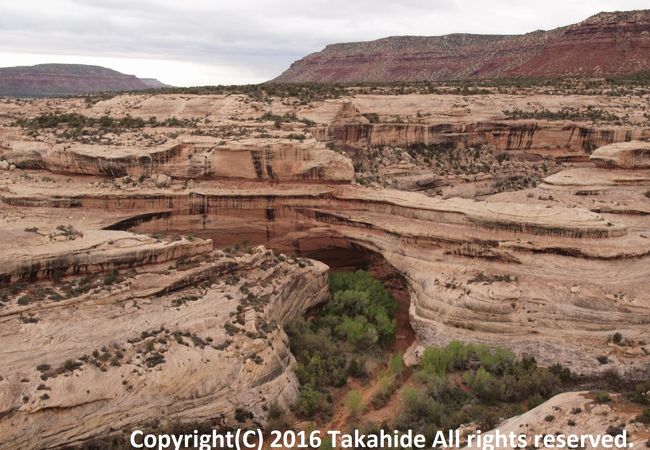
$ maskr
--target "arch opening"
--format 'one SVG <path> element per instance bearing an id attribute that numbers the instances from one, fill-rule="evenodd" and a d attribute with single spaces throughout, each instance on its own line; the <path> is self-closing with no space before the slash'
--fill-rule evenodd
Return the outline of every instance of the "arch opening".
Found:
<path id="1" fill-rule="evenodd" d="M 279 219 L 272 215 L 266 214 L 264 218 L 237 215 L 219 214 L 193 214 L 185 215 L 173 214 L 147 216 L 135 221 L 126 222 L 124 228 L 129 231 L 167 236 L 182 235 L 189 235 L 212 240 L 215 248 L 242 248 L 260 245 L 287 254 L 313 259 L 327 264 L 332 272 L 363 270 L 368 271 L 386 287 L 400 305 L 394 317 L 398 324 L 397 338 L 392 350 L 404 352 L 416 342 L 416 335 L 410 323 L 409 311 L 411 298 L 406 279 L 380 254 L 354 242 L 344 236 L 334 235 L 325 228 L 314 227 L 314 224 L 302 220 L 285 218 Z"/>

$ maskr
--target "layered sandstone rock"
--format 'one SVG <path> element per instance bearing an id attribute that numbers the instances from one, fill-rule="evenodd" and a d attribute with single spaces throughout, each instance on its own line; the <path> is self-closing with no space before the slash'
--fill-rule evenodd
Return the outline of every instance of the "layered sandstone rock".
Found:
<path id="1" fill-rule="evenodd" d="M 632 169 L 650 169 L 650 142 L 645 142 L 635 141 L 608 145 L 598 149 L 589 157 L 599 166 Z"/>
<path id="2" fill-rule="evenodd" d="M 646 136 L 642 105 L 633 97 L 456 95 L 359 96 L 303 104 L 271 99 L 264 103 L 242 96 L 122 95 L 89 107 L 74 99 L 3 104 L 8 116 L 0 116 L 0 159 L 16 169 L 0 171 L 0 317 L 4 348 L 0 381 L 0 441 L 14 449 L 77 442 L 110 432 L 110 427 L 127 429 L 152 420 L 189 422 L 204 419 L 217 426 L 230 424 L 234 410 L 253 411 L 254 421 L 264 421 L 263 406 L 274 398 L 286 403 L 295 398 L 296 382 L 287 367 L 292 363 L 280 323 L 327 298 L 326 267 L 320 263 L 278 256 L 250 246 L 259 245 L 348 267 L 369 253 L 379 256 L 404 276 L 411 296 L 410 320 L 419 340 L 408 354 L 455 339 L 499 345 L 536 358 L 543 365 L 562 363 L 576 373 L 595 374 L 614 369 L 627 378 L 645 378 L 650 357 L 650 284 L 649 168 L 628 168 L 628 151 L 596 151 L 620 162 L 620 167 L 596 166 L 586 158 L 593 145 Z M 480 157 L 502 151 L 540 165 L 553 154 L 561 162 L 535 187 L 471 199 L 452 198 L 351 184 L 355 176 L 349 156 L 367 151 L 370 159 L 388 154 L 376 142 L 390 146 L 446 142 L 455 149 L 481 141 Z M 120 135 L 89 128 L 70 134 L 67 124 L 40 130 L 16 126 L 12 121 L 62 109 L 100 118 L 104 114 L 148 118 L 158 107 L 163 118 L 183 117 L 188 123 L 120 130 Z M 602 108 L 612 114 L 629 113 L 629 123 L 622 125 L 508 120 L 501 109 L 525 107 L 559 110 L 569 104 Z M 454 182 L 412 158 L 383 168 L 412 176 L 412 183 Z M 492 179 L 519 166 L 498 162 L 486 172 L 474 173 L 466 166 L 458 177 Z M 610 338 L 616 331 L 624 337 L 616 344 Z M 569 161 L 584 160 L 577 168 Z M 335 143 L 319 143 L 310 136 Z"/>
<path id="3" fill-rule="evenodd" d="M 406 277 L 412 295 L 411 322 L 422 345 L 440 345 L 456 339 L 502 345 L 524 354 L 533 354 L 542 364 L 563 363 L 582 373 L 594 373 L 613 367 L 633 377 L 642 375 L 649 360 L 646 338 L 650 315 L 647 270 L 650 247 L 648 224 L 615 217 L 523 197 L 516 200 L 481 202 L 459 199 L 441 200 L 414 193 L 353 187 L 228 185 L 216 187 L 205 184 L 172 193 L 153 187 L 132 191 L 121 189 L 97 195 L 94 188 L 67 184 L 58 191 L 56 200 L 61 206 L 76 201 L 79 208 L 122 211 L 120 220 L 104 221 L 104 228 L 115 228 L 114 223 L 141 232 L 197 233 L 215 239 L 218 245 L 230 245 L 247 240 L 251 243 L 267 242 L 277 249 L 292 252 L 351 244 L 378 253 Z M 31 204 L 42 208 L 50 203 L 38 183 L 8 186 L 1 199 L 15 209 Z M 629 338 L 629 347 L 609 346 L 607 337 L 617 331 Z M 607 354 L 610 363 L 602 366 L 596 358 Z"/>
<path id="4" fill-rule="evenodd" d="M 254 141 L 224 144 L 212 139 L 192 139 L 188 137 L 179 139 L 180 143 L 153 148 L 133 146 L 129 147 L 98 145 L 56 145 L 48 146 L 39 142 L 20 141 L 10 142 L 11 151 L 6 154 L 7 161 L 19 168 L 28 169 L 40 168 L 60 173 L 102 175 L 117 177 L 129 176 L 135 178 L 156 176 L 162 174 L 170 177 L 184 179 L 219 178 L 266 179 L 281 181 L 310 180 L 320 181 L 349 182 L 353 179 L 353 170 L 350 160 L 342 155 L 314 142 L 299 143 L 270 141 L 266 142 Z"/>
<path id="5" fill-rule="evenodd" d="M 326 266 L 317 262 L 280 259 L 261 247 L 237 258 L 205 248 L 198 260 L 191 251 L 180 251 L 175 260 L 159 266 L 138 266 L 111 282 L 96 283 L 88 273 L 79 287 L 64 299 L 31 301 L 25 306 L 10 304 L 0 308 L 3 349 L 3 367 L 0 374 L 0 447 L 16 449 L 52 447 L 78 442 L 119 429 L 141 428 L 155 419 L 164 423 L 210 421 L 216 426 L 234 425 L 235 410 L 243 411 L 257 422 L 263 422 L 267 405 L 273 400 L 285 405 L 295 401 L 298 383 L 289 368 L 293 362 L 281 324 L 328 298 Z M 98 286 L 91 290 L 83 290 L 85 285 Z"/>
<path id="6" fill-rule="evenodd" d="M 522 434 L 526 435 L 528 444 L 534 445 L 535 435 L 555 435 L 559 433 L 566 437 L 570 434 L 591 436 L 601 442 L 601 437 L 607 435 L 616 436 L 625 430 L 627 437 L 627 442 L 630 447 L 643 447 L 650 436 L 650 427 L 635 419 L 642 413 L 642 408 L 629 402 L 622 396 L 616 395 L 611 402 L 600 404 L 596 402 L 593 393 L 585 392 L 571 392 L 557 395 L 539 406 L 521 415 L 505 420 L 494 430 L 484 433 L 484 436 L 493 436 L 498 432 L 503 437 L 512 433 L 516 436 Z M 507 441 L 506 445 L 499 444 L 497 448 L 518 448 Z M 602 444 L 594 446 L 588 444 L 592 449 L 603 449 L 608 447 Z M 475 442 L 464 449 L 482 448 Z M 543 446 L 539 448 L 557 448 L 554 446 Z"/>
<path id="7" fill-rule="evenodd" d="M 319 140 L 332 141 L 339 145 L 353 146 L 358 148 L 390 146 L 406 147 L 415 146 L 437 146 L 441 148 L 455 147 L 468 148 L 487 144 L 499 151 L 507 151 L 533 153 L 562 160 L 571 159 L 585 159 L 594 149 L 614 143 L 649 137 L 650 133 L 649 129 L 576 123 L 568 121 L 516 121 L 488 120 L 481 115 L 466 114 L 453 121 L 442 121 L 438 119 L 429 123 L 413 118 L 411 123 L 391 123 L 390 119 L 383 123 L 381 117 L 378 123 L 367 123 L 357 118 L 365 119 L 352 103 L 343 103 L 338 113 L 327 127 L 316 127 L 312 132 Z M 393 114 L 398 115 L 402 106 L 396 98 L 393 106 L 385 99 L 383 110 L 388 111 L 392 106 Z M 370 106 L 362 101 L 364 107 Z M 357 114 L 350 114 L 351 110 Z"/>

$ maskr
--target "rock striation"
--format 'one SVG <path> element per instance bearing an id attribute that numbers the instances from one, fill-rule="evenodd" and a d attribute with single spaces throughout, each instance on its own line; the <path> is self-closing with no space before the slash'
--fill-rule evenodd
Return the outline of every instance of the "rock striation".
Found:
<path id="1" fill-rule="evenodd" d="M 293 64 L 273 82 L 293 82 L 358 83 L 363 82 L 386 83 L 402 81 L 432 81 L 463 79 L 526 78 L 584 76 L 630 75 L 650 70 L 650 66 L 646 55 L 650 47 L 650 10 L 618 12 L 602 12 L 579 23 L 549 31 L 536 31 L 522 35 L 488 35 L 454 34 L 434 37 L 408 36 L 390 37 L 374 41 L 328 45 L 323 51 L 311 54 Z"/>
<path id="2" fill-rule="evenodd" d="M 639 127 L 632 127 L 578 123 L 570 121 L 537 121 L 523 120 L 511 121 L 483 118 L 471 118 L 424 123 L 420 120 L 394 122 L 394 120 L 378 120 L 374 123 L 369 123 L 356 106 L 350 102 L 342 104 L 334 119 L 331 123 L 325 126 L 317 126 L 312 132 L 317 139 L 357 148 L 391 146 L 407 147 L 418 146 L 435 146 L 443 148 L 469 148 L 482 145 L 488 145 L 499 151 L 510 151 L 530 153 L 561 159 L 585 159 L 594 149 L 615 143 L 650 137 L 650 129 Z"/>
<path id="3" fill-rule="evenodd" d="M 181 143 L 150 148 L 132 146 L 127 148 L 103 145 L 61 145 L 45 146 L 36 142 L 32 143 L 24 141 L 9 143 L 13 151 L 6 155 L 7 162 L 23 169 L 41 168 L 60 173 L 100 175 L 115 177 L 158 177 L 162 175 L 173 178 L 190 179 L 221 178 L 285 181 L 351 182 L 355 173 L 349 159 L 314 142 L 295 143 L 290 140 L 270 142 L 251 141 L 225 144 L 214 139 L 198 139 L 188 136 L 180 138 Z"/>
<path id="4" fill-rule="evenodd" d="M 124 429 L 156 423 L 164 426 L 202 421 L 218 427 L 265 422 L 265 408 L 273 398 L 286 405 L 296 399 L 296 381 L 282 323 L 327 300 L 327 265 L 349 267 L 371 255 L 402 274 L 410 294 L 409 319 L 417 338 L 407 354 L 414 362 L 424 346 L 445 344 L 454 339 L 504 346 L 521 355 L 533 355 L 541 365 L 561 364 L 587 376 L 614 370 L 629 379 L 646 378 L 650 355 L 650 278 L 647 274 L 650 260 L 650 173 L 645 156 L 645 103 L 633 96 L 483 95 L 357 95 L 308 103 L 272 98 L 262 101 L 243 95 L 136 95 L 119 95 L 90 106 L 82 99 L 5 101 L 0 107 L 0 332 L 0 448 L 52 447 L 83 442 Z M 414 184 L 493 182 L 505 171 L 533 167 L 539 182 L 464 198 L 386 188 L 359 178 L 360 155 L 370 164 L 387 161 L 381 170 L 406 173 Z M 528 103 L 550 117 L 558 110 L 598 111 L 609 123 L 592 120 L 513 119 L 501 111 L 507 108 L 526 108 Z M 110 117 L 109 127 L 54 121 L 63 111 L 94 118 Z M 125 116 L 144 119 L 139 127 L 117 126 Z"/>
<path id="5" fill-rule="evenodd" d="M 162 230 L 183 234 L 198 233 L 223 246 L 240 242 L 263 243 L 284 252 L 300 253 L 312 249 L 310 256 L 318 255 L 318 249 L 354 246 L 379 254 L 406 277 L 412 297 L 410 316 L 421 345 L 444 344 L 453 339 L 504 345 L 522 354 L 533 354 L 542 364 L 567 363 L 577 372 L 594 373 L 614 367 L 632 377 L 641 376 L 650 357 L 643 348 L 650 318 L 647 271 L 650 248 L 646 223 L 590 211 L 593 205 L 571 208 L 523 197 L 516 200 L 480 202 L 462 199 L 441 200 L 414 193 L 340 186 L 211 186 L 207 184 L 171 193 L 156 187 L 100 193 L 74 184 L 63 184 L 55 199 L 37 185 L 11 185 L 0 197 L 11 208 L 75 205 L 85 211 L 98 210 L 122 211 L 120 220 L 103 219 L 103 229 L 123 228 L 138 232 L 156 233 Z M 630 338 L 629 347 L 609 347 L 608 336 L 617 331 Z M 596 358 L 607 353 L 610 363 L 602 366 Z"/>
<path id="6" fill-rule="evenodd" d="M 633 169 L 650 169 L 650 142 L 645 142 L 635 141 L 608 145 L 598 149 L 589 157 L 599 166 Z"/>
<path id="7" fill-rule="evenodd" d="M 516 436 L 523 433 L 527 436 L 529 445 L 533 445 L 535 435 L 554 435 L 561 434 L 565 437 L 570 434 L 583 435 L 590 435 L 594 438 L 608 434 L 614 430 L 626 431 L 627 441 L 632 447 L 642 447 L 650 436 L 650 427 L 636 420 L 642 409 L 628 401 L 620 395 L 616 395 L 611 403 L 599 404 L 595 399 L 594 393 L 584 392 L 570 392 L 557 395 L 535 408 L 523 414 L 506 420 L 493 430 L 484 434 L 484 436 L 494 436 L 498 432 L 503 436 L 512 433 Z M 509 443 L 505 445 L 499 445 L 500 448 L 511 449 L 517 448 Z M 475 441 L 473 445 L 467 445 L 464 449 L 480 448 Z M 607 447 L 601 444 L 591 448 L 603 449 Z M 543 446 L 540 448 L 555 448 L 548 446 Z"/>
<path id="8" fill-rule="evenodd" d="M 3 307 L 0 316 L 3 345 L 3 366 L 0 384 L 0 448 L 22 449 L 52 447 L 75 444 L 112 431 L 146 426 L 155 418 L 166 423 L 211 421 L 216 426 L 234 426 L 237 410 L 259 423 L 264 422 L 264 409 L 273 400 L 284 406 L 294 401 L 298 384 L 290 368 L 293 360 L 282 324 L 328 298 L 327 267 L 321 263 L 276 257 L 272 252 L 258 247 L 246 255 L 232 256 L 207 248 L 209 242 L 202 242 L 202 253 L 176 249 L 176 258 L 163 265 L 139 265 L 154 262 L 144 260 L 131 266 L 134 270 L 111 282 L 96 283 L 91 272 L 74 264 L 74 252 L 69 255 L 70 265 L 85 274 L 84 283 L 97 287 L 91 290 L 79 287 L 64 299 Z"/>

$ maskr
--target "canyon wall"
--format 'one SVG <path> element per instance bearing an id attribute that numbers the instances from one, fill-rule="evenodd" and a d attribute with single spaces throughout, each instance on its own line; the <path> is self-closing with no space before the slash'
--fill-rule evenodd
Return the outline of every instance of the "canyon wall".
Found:
<path id="1" fill-rule="evenodd" d="M 406 147 L 424 145 L 451 148 L 467 148 L 482 145 L 489 145 L 498 151 L 517 151 L 565 160 L 569 159 L 586 160 L 591 152 L 599 147 L 614 143 L 642 139 L 650 139 L 650 129 L 635 127 L 595 125 L 561 122 L 533 121 L 511 121 L 507 122 L 444 123 L 437 124 L 397 123 L 350 123 L 338 122 L 326 127 L 318 127 L 312 130 L 315 137 L 322 141 L 331 141 L 337 144 L 361 148 L 383 146 L 395 146 Z"/>
<path id="2" fill-rule="evenodd" d="M 172 178 L 193 179 L 207 178 L 294 181 L 351 182 L 354 173 L 350 160 L 318 143 L 263 143 L 221 144 L 214 140 L 204 139 L 197 142 L 181 138 L 181 143 L 162 146 L 155 148 L 105 146 L 97 145 L 44 145 L 38 142 L 18 141 L 8 143 L 10 148 L 3 156 L 8 163 L 22 169 L 45 169 L 53 172 L 90 175 L 103 175 L 111 177 L 150 177 L 162 174 Z"/>
<path id="3" fill-rule="evenodd" d="M 213 420 L 216 426 L 234 426 L 239 415 L 258 424 L 264 422 L 266 409 L 273 400 L 285 406 L 295 401 L 298 385 L 291 368 L 293 359 L 281 324 L 328 298 L 327 267 L 319 262 L 281 258 L 262 248 L 253 249 L 250 254 L 232 257 L 221 252 L 213 252 L 205 246 L 200 255 L 184 250 L 166 263 L 142 260 L 131 267 L 137 270 L 111 284 L 100 282 L 97 288 L 56 301 L 49 300 L 0 308 L 3 349 L 3 367 L 0 373 L 0 448 L 22 449 L 51 447 L 74 444 L 119 430 L 150 426 L 153 420 L 165 424 Z M 81 268 L 87 283 L 97 286 L 92 273 Z M 68 265 L 77 268 L 74 252 L 69 252 Z"/>
<path id="4" fill-rule="evenodd" d="M 344 241 L 380 254 L 405 276 L 412 296 L 411 322 L 422 345 L 439 345 L 455 339 L 502 345 L 524 354 L 533 354 L 543 365 L 559 362 L 580 373 L 596 373 L 612 367 L 632 377 L 643 374 L 650 357 L 645 338 L 650 320 L 647 269 L 650 247 L 647 224 L 626 213 L 601 215 L 588 209 L 601 210 L 612 192 L 629 189 L 631 198 L 643 199 L 643 181 L 630 185 L 598 186 L 603 203 L 592 205 L 589 197 L 575 196 L 575 187 L 543 187 L 516 200 L 480 202 L 461 199 L 442 200 L 408 192 L 332 186 L 251 186 L 234 190 L 211 187 L 167 193 L 162 189 L 151 188 L 138 192 L 118 191 L 96 195 L 88 188 L 65 184 L 57 193 L 57 202 L 75 202 L 81 210 L 121 211 L 121 220 L 103 218 L 101 227 L 112 229 L 119 223 L 138 232 L 195 234 L 227 240 L 218 244 L 263 243 L 284 251 L 301 253 L 302 248 L 334 247 Z M 30 186 L 12 186 L 0 198 L 11 207 L 52 206 L 42 192 L 37 195 Z M 617 331 L 630 339 L 628 347 L 609 347 L 608 336 Z M 571 208 L 550 198 L 584 202 L 581 207 Z M 602 366 L 596 358 L 607 354 L 609 363 Z M 588 180 L 597 183 L 598 169 L 594 169 Z"/>

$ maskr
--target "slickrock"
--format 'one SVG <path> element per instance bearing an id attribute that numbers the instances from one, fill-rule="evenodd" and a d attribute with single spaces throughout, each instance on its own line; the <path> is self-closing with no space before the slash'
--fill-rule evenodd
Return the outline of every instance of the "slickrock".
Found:
<path id="1" fill-rule="evenodd" d="M 598 403 L 593 393 L 585 392 L 570 392 L 557 395 L 542 404 L 523 414 L 506 420 L 493 430 L 482 434 L 486 436 L 494 436 L 497 432 L 506 436 L 512 433 L 516 436 L 522 434 L 526 435 L 529 446 L 534 446 L 534 440 L 536 435 L 566 436 L 570 434 L 591 436 L 595 439 L 599 439 L 600 444 L 593 446 L 588 440 L 586 446 L 595 449 L 612 448 L 602 445 L 601 438 L 606 435 L 617 436 L 625 430 L 627 437 L 627 443 L 632 448 L 643 448 L 650 435 L 650 427 L 640 422 L 636 421 L 636 417 L 642 413 L 642 408 L 629 402 L 622 396 L 616 395 L 607 403 Z M 498 448 L 518 448 L 505 441 L 507 445 L 499 444 Z M 482 448 L 475 442 L 464 449 Z M 555 446 L 548 446 L 542 445 L 538 448 L 558 448 Z M 539 443 L 544 441 L 540 438 Z"/>
<path id="2" fill-rule="evenodd" d="M 634 142 L 628 142 L 613 144 L 598 148 L 589 158 L 599 166 L 633 169 L 650 169 L 650 142 L 632 141 Z"/>
<path id="3" fill-rule="evenodd" d="M 303 248 L 338 248 L 344 241 L 380 254 L 406 277 L 412 297 L 411 322 L 422 345 L 441 344 L 457 339 L 503 345 L 522 354 L 533 354 L 543 364 L 560 362 L 581 373 L 596 373 L 612 367 L 635 378 L 643 373 L 650 357 L 634 351 L 646 338 L 650 315 L 647 269 L 650 247 L 648 223 L 629 223 L 619 217 L 607 217 L 580 207 L 553 206 L 524 197 L 516 201 L 479 202 L 465 199 L 433 199 L 422 194 L 351 187 L 232 185 L 210 186 L 208 180 L 189 189 L 169 192 L 153 186 L 135 191 L 121 189 L 99 195 L 72 182 L 62 184 L 55 199 L 62 205 L 78 202 L 79 207 L 122 211 L 119 222 L 132 231 L 154 233 L 164 230 L 185 234 L 196 233 L 215 239 L 216 245 L 232 245 L 245 239 L 253 243 L 265 243 L 285 252 L 301 252 Z M 49 204 L 54 200 L 35 183 L 10 184 L 0 198 L 12 208 Z M 610 347 L 607 337 L 617 331 L 630 338 L 631 348 Z M 133 221 L 125 220 L 129 210 L 137 218 L 146 210 L 153 214 Z M 603 366 L 596 358 L 607 354 L 610 362 Z M 570 291 L 571 286 L 582 286 L 578 291 Z M 115 228 L 107 220 L 104 227 Z"/>
<path id="4" fill-rule="evenodd" d="M 504 346 L 521 355 L 533 355 L 540 365 L 563 364 L 576 373 L 592 375 L 614 370 L 631 379 L 647 377 L 650 318 L 650 197 L 650 170 L 629 155 L 646 144 L 638 142 L 593 151 L 597 146 L 649 137 L 642 99 L 632 96 L 530 94 L 493 94 L 465 96 L 454 93 L 394 95 L 357 94 L 310 102 L 239 95 L 121 95 L 89 105 L 81 98 L 0 103 L 0 166 L 15 169 L 0 171 L 0 406 L 0 448 L 29 448 L 74 443 L 155 420 L 165 422 L 205 420 L 214 425 L 232 425 L 235 412 L 263 423 L 265 406 L 274 398 L 285 404 L 295 400 L 297 385 L 282 323 L 327 299 L 327 265 L 346 267 L 372 253 L 404 276 L 411 298 L 409 318 L 418 339 L 411 351 L 457 339 Z M 551 116 L 568 107 L 579 110 L 575 120 L 519 119 L 502 111 L 514 108 Z M 414 192 L 383 188 L 381 176 L 399 178 Z M 83 115 L 86 125 L 78 128 L 60 120 L 62 111 Z M 626 117 L 625 121 L 587 119 L 581 113 L 596 110 L 599 117 Z M 535 180 L 499 187 L 504 178 L 530 176 Z M 114 125 L 127 116 L 144 119 L 133 127 Z M 113 118 L 108 130 L 94 122 L 107 115 Z M 594 164 L 600 157 L 617 161 L 618 167 Z M 368 183 L 360 174 L 373 170 L 378 179 Z M 276 252 L 299 255 L 318 261 L 282 256 Z M 617 331 L 624 337 L 617 344 L 610 338 Z"/>
<path id="5" fill-rule="evenodd" d="M 136 265 L 156 264 L 184 257 L 189 257 L 205 252 L 212 244 L 208 241 L 188 241 L 184 239 L 171 243 L 164 243 L 148 236 L 136 236 L 126 232 L 97 230 L 77 229 L 69 225 L 48 234 L 36 229 L 21 230 L 5 228 L 0 239 L 3 250 L 0 260 L 0 281 L 13 282 L 51 277 L 55 273 L 59 276 L 63 275 L 101 271 L 130 267 Z"/>
<path id="6" fill-rule="evenodd" d="M 10 305 L 2 308 L 0 317 L 3 346 L 0 388 L 0 448 L 22 449 L 51 447 L 78 442 L 119 429 L 142 427 L 154 418 L 168 422 L 213 420 L 216 425 L 235 424 L 234 411 L 250 412 L 257 422 L 263 422 L 267 404 L 273 400 L 285 405 L 295 400 L 298 382 L 289 368 L 293 360 L 282 325 L 287 319 L 301 315 L 307 309 L 325 300 L 328 296 L 326 265 L 313 261 L 279 258 L 263 248 L 254 248 L 251 253 L 233 257 L 218 251 L 204 250 L 200 259 L 192 258 L 189 251 L 167 265 L 149 268 L 137 266 L 123 277 L 110 281 L 100 277 L 98 283 L 90 273 L 66 299 L 57 300 L 45 299 L 25 307 Z M 256 323 L 256 332 L 246 332 L 243 325 L 243 314 Z"/>
<path id="7" fill-rule="evenodd" d="M 361 148 L 380 146 L 411 146 L 468 147 L 488 144 L 501 151 L 532 153 L 560 159 L 572 158 L 585 159 L 594 149 L 608 144 L 650 137 L 650 128 L 586 123 L 582 121 L 558 120 L 504 120 L 503 111 L 513 108 L 513 104 L 500 104 L 504 97 L 489 97 L 481 103 L 457 102 L 466 104 L 459 115 L 452 119 L 448 116 L 453 113 L 454 103 L 445 104 L 446 100 L 431 96 L 423 96 L 417 110 L 420 117 L 404 118 L 403 114 L 412 114 L 415 106 L 402 97 L 382 96 L 368 96 L 354 99 L 353 103 L 344 103 L 328 125 L 316 127 L 312 133 L 320 140 Z M 379 116 L 374 123 L 369 123 L 359 111 Z M 492 111 L 483 109 L 494 100 Z M 311 111 L 305 111 L 306 116 L 316 118 Z M 539 99 L 546 103 L 547 99 Z"/>

